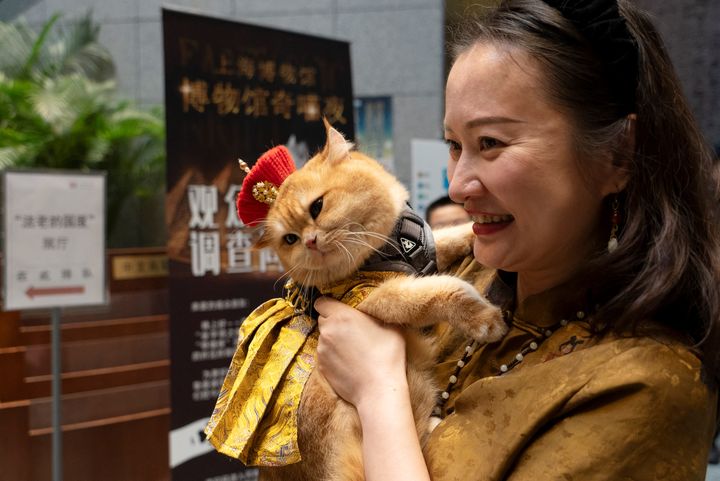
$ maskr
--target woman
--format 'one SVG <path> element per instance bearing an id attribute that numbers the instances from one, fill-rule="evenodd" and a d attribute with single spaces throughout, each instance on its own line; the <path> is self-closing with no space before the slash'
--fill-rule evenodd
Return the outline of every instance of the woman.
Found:
<path id="1" fill-rule="evenodd" d="M 320 316 L 319 366 L 339 395 L 355 405 L 361 417 L 367 480 L 466 480 L 647 479 L 702 480 L 716 421 L 720 263 L 717 204 L 718 186 L 713 158 L 692 118 L 667 55 L 651 22 L 626 0 L 564 1 L 508 0 L 469 27 L 456 46 L 455 59 L 446 86 L 445 134 L 450 148 L 450 196 L 474 218 L 474 257 L 455 267 L 458 274 L 471 279 L 487 277 L 486 295 L 506 310 L 510 331 L 502 341 L 478 347 L 449 330 L 443 334 L 437 371 L 445 389 L 436 408 L 442 420 L 427 441 L 424 460 L 408 404 L 403 340 L 394 330 L 339 303 L 323 298 L 315 304 Z"/>

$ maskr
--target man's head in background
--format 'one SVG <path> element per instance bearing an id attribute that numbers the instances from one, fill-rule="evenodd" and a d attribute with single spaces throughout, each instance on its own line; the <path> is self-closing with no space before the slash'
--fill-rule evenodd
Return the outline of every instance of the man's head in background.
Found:
<path id="1" fill-rule="evenodd" d="M 461 224 L 470 221 L 470 217 L 463 207 L 451 200 L 449 196 L 444 196 L 433 201 L 426 209 L 426 220 L 432 229 Z"/>

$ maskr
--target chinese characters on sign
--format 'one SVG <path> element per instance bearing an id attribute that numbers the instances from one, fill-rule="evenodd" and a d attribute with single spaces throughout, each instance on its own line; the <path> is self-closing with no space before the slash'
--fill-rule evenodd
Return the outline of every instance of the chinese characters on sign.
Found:
<path id="1" fill-rule="evenodd" d="M 221 359 L 230 359 L 234 352 L 237 339 L 237 333 L 241 320 L 230 322 L 224 318 L 209 320 L 203 320 L 200 325 L 200 329 L 195 332 L 196 339 L 195 344 L 195 348 L 191 353 L 191 358 L 193 362 L 199 361 Z M 215 396 L 217 396 L 218 391 L 215 391 Z"/>
<path id="2" fill-rule="evenodd" d="M 254 118 L 278 117 L 288 120 L 296 116 L 307 122 L 319 122 L 324 115 L 331 124 L 348 124 L 345 108 L 347 98 L 334 94 L 320 94 L 324 87 L 320 80 L 321 74 L 317 67 L 293 61 L 281 60 L 248 54 L 226 48 L 218 50 L 211 46 L 186 37 L 177 39 L 183 66 L 198 65 L 205 71 L 205 76 L 183 75 L 177 86 L 182 104 L 182 112 L 207 113 L 212 108 L 219 116 L 238 115 Z"/>
<path id="3" fill-rule="evenodd" d="M 285 89 L 271 90 L 261 87 L 246 86 L 242 89 L 227 81 L 222 81 L 211 84 L 204 80 L 183 77 L 179 89 L 182 99 L 183 112 L 195 111 L 204 114 L 210 105 L 215 108 L 218 115 L 242 115 L 256 118 L 260 117 L 277 116 L 288 119 L 295 115 L 308 122 L 319 121 L 324 115 L 330 123 L 347 124 L 344 109 L 346 99 L 336 96 L 321 97 L 314 93 L 296 94 Z"/>
<path id="4" fill-rule="evenodd" d="M 219 227 L 215 219 L 218 208 L 218 188 L 214 185 L 192 185 L 188 186 L 188 199 L 191 216 L 188 225 L 190 230 L 189 241 L 191 256 L 191 269 L 193 276 L 200 277 L 210 274 L 217 276 L 221 273 L 221 244 Z M 227 205 L 227 215 L 224 223 L 229 233 L 224 246 L 227 256 L 227 273 L 241 273 L 281 271 L 282 267 L 276 254 L 271 249 L 253 250 L 250 233 L 244 230 L 244 226 L 235 213 L 235 199 L 240 186 L 232 183 L 223 198 Z"/>
<path id="5" fill-rule="evenodd" d="M 116 280 L 126 280 L 156 277 L 164 277 L 168 275 L 168 266 L 167 257 L 161 253 L 154 255 L 131 255 L 129 256 L 119 255 L 112 257 L 112 278 Z"/>
<path id="6" fill-rule="evenodd" d="M 9 171 L 4 174 L 5 195 L 4 204 L 5 260 L 4 268 L 5 309 L 16 309 L 101 304 L 105 302 L 104 230 L 105 175 L 74 174 L 26 171 Z"/>

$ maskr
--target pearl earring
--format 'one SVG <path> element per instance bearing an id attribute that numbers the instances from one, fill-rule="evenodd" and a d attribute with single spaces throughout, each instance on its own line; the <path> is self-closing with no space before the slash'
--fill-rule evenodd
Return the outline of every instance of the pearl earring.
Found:
<path id="1" fill-rule="evenodd" d="M 617 249 L 618 245 L 618 240 L 617 233 L 619 228 L 619 224 L 621 219 L 619 211 L 619 201 L 617 193 L 612 202 L 611 227 L 610 237 L 608 242 L 607 249 L 610 254 Z"/>

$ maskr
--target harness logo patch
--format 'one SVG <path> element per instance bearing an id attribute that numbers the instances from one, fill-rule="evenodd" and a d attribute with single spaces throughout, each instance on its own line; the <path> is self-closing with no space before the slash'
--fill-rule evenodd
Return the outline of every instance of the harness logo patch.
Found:
<path id="1" fill-rule="evenodd" d="M 409 253 L 410 252 L 415 248 L 417 244 L 414 242 L 408 239 L 401 237 L 400 240 L 402 246 L 405 253 Z"/>

